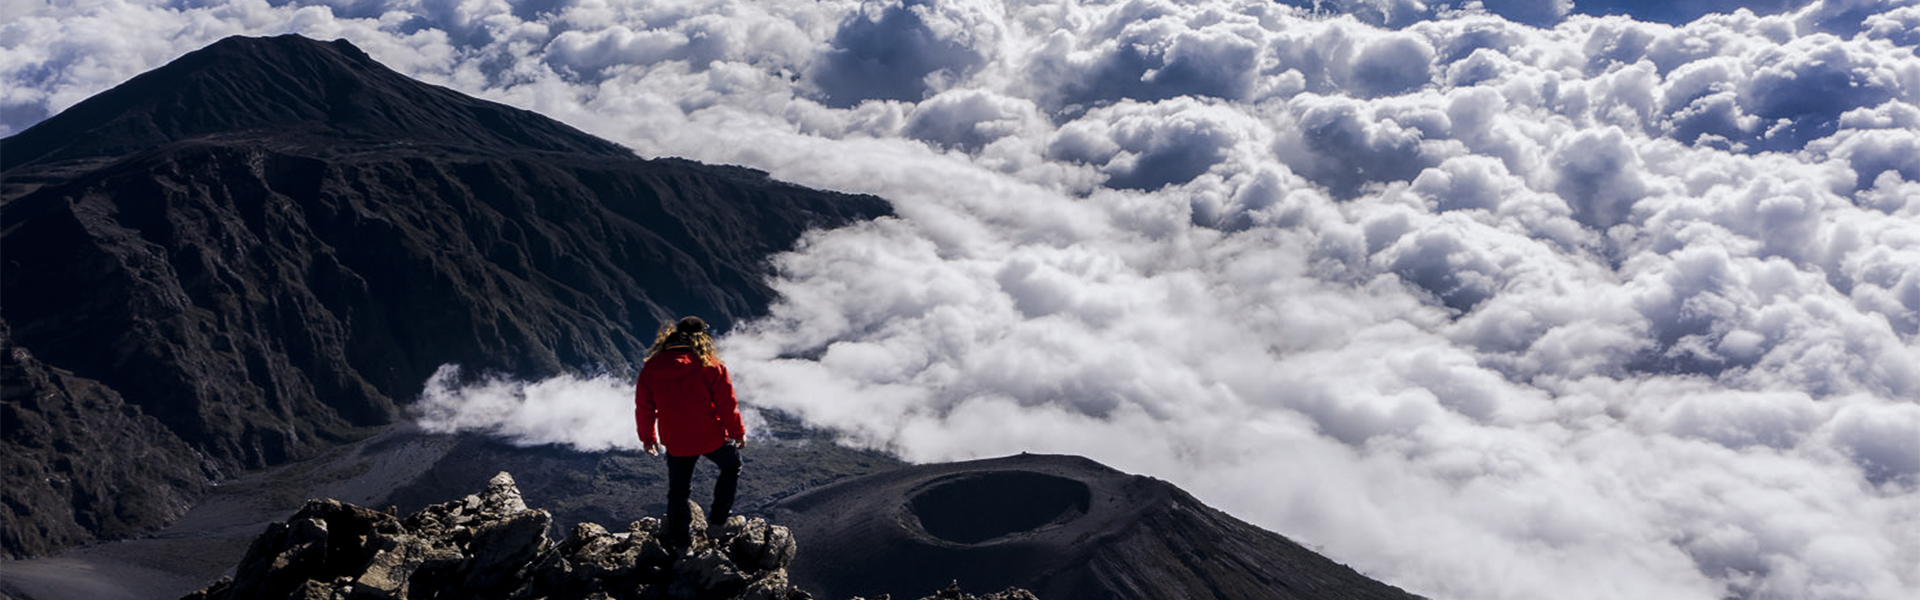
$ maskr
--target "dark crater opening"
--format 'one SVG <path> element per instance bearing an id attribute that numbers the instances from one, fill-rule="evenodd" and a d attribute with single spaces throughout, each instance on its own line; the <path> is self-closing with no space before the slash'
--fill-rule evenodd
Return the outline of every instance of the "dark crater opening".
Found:
<path id="1" fill-rule="evenodd" d="M 1090 490 L 1083 481 L 1025 471 L 1005 471 L 960 475 L 936 482 L 913 496 L 909 502 L 923 529 L 937 538 L 960 544 L 975 544 L 1013 534 L 1036 530 L 1048 525 L 1067 521 L 1086 513 L 1090 502 Z"/>

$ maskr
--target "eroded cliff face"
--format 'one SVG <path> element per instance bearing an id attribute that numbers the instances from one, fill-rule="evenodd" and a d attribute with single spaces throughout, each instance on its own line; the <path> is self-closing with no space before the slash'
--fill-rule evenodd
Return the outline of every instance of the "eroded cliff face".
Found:
<path id="1" fill-rule="evenodd" d="M 695 507 L 693 545 L 679 552 L 664 546 L 659 518 L 645 517 L 616 532 L 596 523 L 578 523 L 564 540 L 549 539 L 550 513 L 526 505 L 510 474 L 503 472 L 493 477 L 484 492 L 428 507 L 405 518 L 332 500 L 313 500 L 285 522 L 273 524 L 256 539 L 234 574 L 188 596 L 187 600 L 367 599 L 378 600 L 563 598 L 745 600 L 800 600 L 814 597 L 791 583 L 787 570 L 800 548 L 789 529 L 762 519 L 734 517 L 723 526 L 709 529 Z M 1036 600 L 1029 592 L 1013 589 L 986 596 L 967 595 L 955 585 L 925 600 Z"/>
<path id="2" fill-rule="evenodd" d="M 6 167 L 0 193 L 0 314 L 9 361 L 0 395 L 6 414 L 1 554 L 18 557 L 149 530 L 175 517 L 211 480 L 307 456 L 390 424 L 440 364 L 459 363 L 469 372 L 539 377 L 575 370 L 629 371 L 663 318 L 699 313 L 721 327 L 763 312 L 774 295 L 764 282 L 770 255 L 790 248 L 805 231 L 889 214 L 881 199 L 806 189 L 770 180 L 761 172 L 668 159 L 650 161 L 537 114 L 467 97 L 394 74 L 348 44 L 287 36 L 267 39 L 229 38 L 107 91 L 0 144 Z"/>
<path id="3" fill-rule="evenodd" d="M 0 533 L 8 554 L 40 553 L 105 537 L 124 537 L 143 532 L 155 522 L 179 518 L 208 487 L 208 463 L 157 420 L 132 406 L 116 391 L 100 382 L 46 365 L 26 349 L 13 344 L 5 323 L 0 322 L 0 368 L 5 374 L 0 393 L 0 421 L 6 430 L 0 453 L 0 473 L 7 488 Z M 124 487 L 128 481 L 147 485 Z"/>

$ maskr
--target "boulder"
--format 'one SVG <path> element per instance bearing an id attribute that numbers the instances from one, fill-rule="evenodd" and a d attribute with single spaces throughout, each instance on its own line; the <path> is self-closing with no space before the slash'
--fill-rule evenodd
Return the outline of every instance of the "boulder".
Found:
<path id="1" fill-rule="evenodd" d="M 797 552 L 797 544 L 788 528 L 771 525 L 761 520 L 746 520 L 732 536 L 727 548 L 730 556 L 736 564 L 763 570 L 780 569 L 791 563 Z"/>

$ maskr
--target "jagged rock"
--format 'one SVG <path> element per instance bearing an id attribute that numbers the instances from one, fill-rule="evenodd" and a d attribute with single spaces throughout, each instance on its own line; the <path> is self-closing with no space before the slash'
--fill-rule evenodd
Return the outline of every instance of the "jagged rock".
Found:
<path id="1" fill-rule="evenodd" d="M 1039 600 L 1030 592 L 1016 588 L 1006 590 L 998 593 L 983 595 L 968 594 L 962 591 L 956 580 L 947 588 L 930 596 L 924 597 L 919 600 Z"/>
<path id="2" fill-rule="evenodd" d="M 788 528 L 767 525 L 762 521 L 746 521 L 733 536 L 727 550 L 735 563 L 768 571 L 779 568 L 791 563 L 797 551 L 797 545 Z"/>
<path id="3" fill-rule="evenodd" d="M 412 535 L 398 535 L 382 539 L 381 546 L 369 562 L 365 571 L 355 580 L 357 592 L 379 598 L 398 598 L 404 596 L 407 583 L 414 571 L 433 557 L 432 548 L 424 541 Z M 443 560 L 451 556 L 441 556 Z"/>
<path id="4" fill-rule="evenodd" d="M 476 530 L 473 540 L 469 543 L 470 557 L 464 569 L 467 575 L 462 586 L 470 590 L 493 591 L 509 584 L 522 568 L 548 549 L 549 543 L 545 533 L 551 522 L 551 516 L 541 509 L 512 514 L 500 520 L 486 522 Z"/>
<path id="5" fill-rule="evenodd" d="M 1038 600 L 1034 594 L 1023 589 L 1013 588 L 997 593 L 984 595 L 974 595 L 963 592 L 956 580 L 947 588 L 932 595 L 920 598 L 919 600 Z M 889 600 L 891 596 L 887 594 L 883 594 L 870 600 Z M 856 596 L 851 600 L 869 600 L 865 598 Z"/>
<path id="6" fill-rule="evenodd" d="M 488 488 L 478 509 L 482 514 L 493 516 L 508 515 L 528 510 L 511 474 L 501 472 L 489 481 Z"/>
<path id="7" fill-rule="evenodd" d="M 257 540 L 240 566 L 240 572 L 256 576 L 242 578 L 234 589 L 234 597 L 285 597 L 306 581 L 305 573 L 318 570 L 324 566 L 328 532 L 323 521 L 297 516 L 285 524 L 272 524 L 266 534 Z"/>
<path id="8" fill-rule="evenodd" d="M 752 582 L 741 595 L 742 600 L 799 600 L 803 598 L 810 599 L 811 595 L 793 588 L 784 568 L 768 572 Z"/>
<path id="9" fill-rule="evenodd" d="M 709 549 L 680 559 L 675 562 L 668 594 L 669 598 L 691 600 L 718 597 L 730 598 L 737 596 L 747 588 L 749 581 L 736 565 L 729 560 L 724 553 Z"/>
<path id="10" fill-rule="evenodd" d="M 403 518 L 333 500 L 313 500 L 285 522 L 273 524 L 256 540 L 234 574 L 186 597 L 190 600 L 432 600 L 568 598 L 623 600 L 666 598 L 692 600 L 811 600 L 814 596 L 793 586 L 787 568 L 797 554 L 796 540 L 787 528 L 756 518 L 734 517 L 718 528 L 696 527 L 693 546 L 683 553 L 671 552 L 661 544 L 661 520 L 649 516 L 629 524 L 624 531 L 611 532 L 597 523 L 578 523 L 567 538 L 555 544 L 547 538 L 552 519 L 548 511 L 527 507 L 511 475 L 503 472 L 491 479 L 485 492 L 427 508 Z M 955 587 L 937 600 L 1034 600 L 1031 595 L 966 596 Z"/>

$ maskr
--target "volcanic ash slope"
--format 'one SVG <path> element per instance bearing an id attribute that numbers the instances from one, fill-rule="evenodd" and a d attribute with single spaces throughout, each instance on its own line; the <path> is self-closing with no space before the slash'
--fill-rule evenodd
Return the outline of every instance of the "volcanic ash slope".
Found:
<path id="1" fill-rule="evenodd" d="M 974 589 L 1025 588 L 1048 600 L 1121 599 L 1404 600 L 1418 597 L 1370 578 L 1286 539 L 1209 507 L 1169 483 L 1148 477 L 1128 475 L 1082 457 L 1022 454 L 998 459 L 907 467 L 823 486 L 785 499 L 773 505 L 774 520 L 785 524 L 810 548 L 791 568 L 794 583 L 827 596 L 905 594 L 957 582 Z"/>

